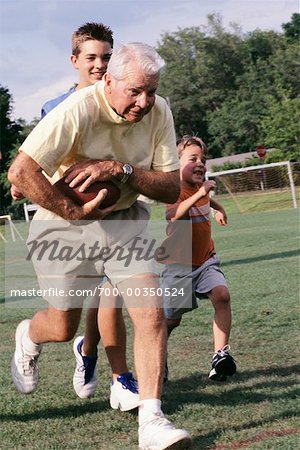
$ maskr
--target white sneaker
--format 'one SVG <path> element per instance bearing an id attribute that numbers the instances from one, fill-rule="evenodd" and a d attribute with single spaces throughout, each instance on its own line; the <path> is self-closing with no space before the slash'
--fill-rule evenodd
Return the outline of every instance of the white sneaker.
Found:
<path id="1" fill-rule="evenodd" d="M 122 374 L 117 377 L 117 380 L 112 383 L 111 388 L 110 402 L 111 408 L 115 409 L 119 409 L 122 411 L 128 411 L 133 409 L 139 406 L 139 398 L 137 381 L 134 378 L 131 372 L 127 372 Z"/>
<path id="2" fill-rule="evenodd" d="M 96 389 L 98 383 L 96 370 L 97 356 L 91 357 L 82 355 L 81 351 L 84 339 L 84 336 L 78 336 L 75 340 L 73 346 L 73 351 L 76 358 L 76 365 L 74 374 L 73 379 L 73 386 L 76 393 L 80 398 L 89 398 L 94 396 Z"/>
<path id="3" fill-rule="evenodd" d="M 139 450 L 155 450 L 178 449 L 188 449 L 191 447 L 192 441 L 190 434 L 184 429 L 177 429 L 171 422 L 166 419 L 162 413 L 160 414 L 154 414 L 149 417 L 151 418 L 139 426 Z"/>
<path id="4" fill-rule="evenodd" d="M 37 387 L 39 379 L 39 371 L 37 363 L 38 358 L 41 350 L 37 353 L 33 354 L 25 353 L 22 342 L 22 338 L 24 333 L 28 332 L 30 320 L 23 320 L 18 326 L 16 330 L 15 337 L 16 346 L 14 356 L 11 362 L 11 372 L 13 381 L 15 385 L 19 392 L 26 394 L 32 393 Z"/>

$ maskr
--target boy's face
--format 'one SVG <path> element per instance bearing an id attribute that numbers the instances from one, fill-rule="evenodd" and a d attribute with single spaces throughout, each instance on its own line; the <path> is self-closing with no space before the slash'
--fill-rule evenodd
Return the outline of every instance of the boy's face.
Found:
<path id="1" fill-rule="evenodd" d="M 111 46 L 109 42 L 93 40 L 89 40 L 81 43 L 81 51 L 78 56 L 72 55 L 71 58 L 72 63 L 75 69 L 79 70 L 79 81 L 77 89 L 85 87 L 95 83 L 102 79 L 103 76 L 107 69 L 107 67 L 112 51 Z"/>
<path id="2" fill-rule="evenodd" d="M 189 146 L 184 149 L 181 155 L 180 162 L 180 175 L 182 183 L 192 187 L 196 184 L 200 184 L 204 181 L 204 177 L 206 170 L 205 164 L 206 160 L 203 152 L 199 146 L 193 144 Z"/>

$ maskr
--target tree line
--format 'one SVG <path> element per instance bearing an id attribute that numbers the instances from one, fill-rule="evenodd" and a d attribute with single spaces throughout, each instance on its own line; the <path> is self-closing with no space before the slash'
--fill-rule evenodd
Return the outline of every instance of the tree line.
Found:
<path id="1" fill-rule="evenodd" d="M 231 24 L 230 31 L 225 29 L 220 15 L 212 14 L 207 17 L 207 25 L 181 29 L 175 32 L 163 34 L 156 48 L 166 62 L 166 69 L 162 75 L 159 90 L 159 94 L 167 98 L 173 113 L 176 131 L 179 137 L 185 134 L 197 134 L 208 144 L 210 158 L 253 151 L 259 145 L 277 148 L 283 159 L 299 160 L 300 138 L 300 64 L 299 51 L 300 29 L 300 14 L 294 13 L 288 23 L 282 24 L 282 32 L 256 30 L 245 34 L 237 24 Z M 27 123 L 22 119 L 11 120 L 13 100 L 8 88 L 0 85 L 0 148 L 1 152 L 0 199 L 0 214 L 11 212 L 11 200 L 6 176 L 7 170 L 20 145 L 38 120 Z"/>

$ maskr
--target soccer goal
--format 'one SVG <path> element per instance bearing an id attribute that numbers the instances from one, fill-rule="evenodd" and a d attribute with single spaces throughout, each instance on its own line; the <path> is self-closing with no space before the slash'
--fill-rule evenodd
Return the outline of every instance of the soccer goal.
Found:
<path id="1" fill-rule="evenodd" d="M 288 161 L 267 164 L 223 171 L 206 173 L 206 179 L 214 180 L 216 184 L 214 195 L 223 200 L 232 200 L 240 213 L 278 209 L 292 207 L 297 208 L 296 190 L 294 180 L 299 180 L 299 174 L 293 172 L 291 163 Z"/>

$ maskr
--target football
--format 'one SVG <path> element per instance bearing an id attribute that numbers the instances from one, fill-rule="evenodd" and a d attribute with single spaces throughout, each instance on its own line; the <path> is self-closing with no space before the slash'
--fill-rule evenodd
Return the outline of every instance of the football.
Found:
<path id="1" fill-rule="evenodd" d="M 99 206 L 99 209 L 103 209 L 108 207 L 114 204 L 119 200 L 120 196 L 120 190 L 117 185 L 110 181 L 96 181 L 87 188 L 84 192 L 80 192 L 79 189 L 83 182 L 80 183 L 72 189 L 69 184 L 64 181 L 63 177 L 54 184 L 60 191 L 62 193 L 71 199 L 76 203 L 81 206 L 86 203 L 94 199 L 98 193 L 102 189 L 107 189 L 107 195 Z"/>

